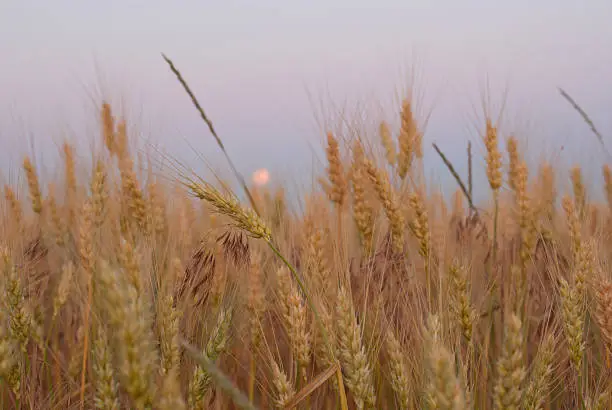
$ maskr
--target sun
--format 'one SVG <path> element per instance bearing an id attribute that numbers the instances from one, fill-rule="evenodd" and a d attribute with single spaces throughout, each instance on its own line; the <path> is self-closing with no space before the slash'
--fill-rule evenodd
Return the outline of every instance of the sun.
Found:
<path id="1" fill-rule="evenodd" d="M 252 175 L 252 180 L 256 185 L 261 186 L 266 185 L 270 179 L 270 175 L 268 170 L 264 168 L 255 171 Z"/>

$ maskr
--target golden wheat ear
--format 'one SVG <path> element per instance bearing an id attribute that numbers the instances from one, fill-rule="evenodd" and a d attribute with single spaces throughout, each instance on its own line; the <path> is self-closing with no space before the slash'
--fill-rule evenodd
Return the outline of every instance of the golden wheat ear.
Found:
<path id="1" fill-rule="evenodd" d="M 365 156 L 362 145 L 357 140 L 353 150 L 353 161 L 351 165 L 351 183 L 353 195 L 353 210 L 354 220 L 362 240 L 363 248 L 366 254 L 370 254 L 373 249 L 373 236 L 374 212 L 369 202 L 367 195 L 367 175 L 364 166 Z"/>
<path id="2" fill-rule="evenodd" d="M 580 375 L 582 371 L 582 366 L 585 344 L 583 340 L 584 324 L 584 317 L 582 293 L 576 285 L 570 285 L 565 279 L 561 278 L 559 292 L 560 291 L 563 322 L 570 359 L 577 374 Z"/>
<path id="3" fill-rule="evenodd" d="M 382 144 L 385 150 L 386 158 L 389 164 L 392 168 L 396 165 L 397 157 L 395 142 L 393 141 L 390 128 L 387 122 L 382 121 L 379 126 L 379 136 Z"/>
<path id="4" fill-rule="evenodd" d="M 292 351 L 298 366 L 298 384 L 302 377 L 305 381 L 308 377 L 307 373 L 310 362 L 312 345 L 310 332 L 308 331 L 307 320 L 307 313 L 305 303 L 290 273 L 286 267 L 282 267 L 277 273 L 279 293 L 279 301 L 282 315 Z"/>
<path id="5" fill-rule="evenodd" d="M 42 210 L 42 196 L 39 183 L 38 176 L 34 167 L 34 166 L 28 156 L 23 160 L 23 167 L 25 171 L 29 190 L 32 209 L 36 214 L 41 214 Z"/>
<path id="6" fill-rule="evenodd" d="M 526 389 L 523 401 L 523 408 L 540 410 L 544 408 L 544 405 L 547 401 L 547 396 L 549 393 L 551 378 L 553 371 L 553 363 L 555 348 L 555 341 L 552 334 L 547 334 L 539 348 L 531 373 L 529 383 Z"/>
<path id="7" fill-rule="evenodd" d="M 376 167 L 372 161 L 366 160 L 364 164 L 368 176 L 378 196 L 379 200 L 382 204 L 389 222 L 392 238 L 392 243 L 394 251 L 399 254 L 403 251 L 404 245 L 404 218 L 400 210 L 399 203 L 390 183 L 387 173 L 383 170 Z"/>
<path id="8" fill-rule="evenodd" d="M 358 408 L 376 408 L 376 398 L 375 387 L 371 368 L 362 339 L 362 331 L 357 321 L 352 299 L 346 288 L 342 287 L 339 292 L 338 297 L 338 302 L 336 310 L 336 326 L 338 338 L 338 354 L 343 371 L 346 376 L 346 385 L 353 394 L 356 404 Z"/>
<path id="9" fill-rule="evenodd" d="M 225 308 L 219 312 L 216 322 L 210 334 L 205 348 L 203 352 L 196 355 L 191 354 L 196 360 L 200 357 L 198 361 L 200 365 L 195 368 L 189 386 L 189 404 L 191 408 L 201 408 L 206 394 L 210 389 L 213 382 L 218 371 L 209 365 L 213 364 L 219 357 L 223 353 L 229 348 L 230 327 L 233 316 L 233 310 L 230 308 Z M 208 365 L 203 365 L 203 361 Z"/>
<path id="10" fill-rule="evenodd" d="M 331 184 L 331 190 L 329 193 L 330 200 L 336 204 L 340 208 L 344 207 L 347 191 L 347 184 L 341 159 L 340 157 L 339 146 L 338 142 L 333 133 L 329 132 L 327 135 L 327 142 L 328 144 L 326 150 L 328 162 L 328 177 Z"/>
<path id="11" fill-rule="evenodd" d="M 277 409 L 284 409 L 289 402 L 295 395 L 295 390 L 287 375 L 279 366 L 276 361 L 272 360 L 272 382 L 276 390 L 274 401 Z"/>
<path id="12" fill-rule="evenodd" d="M 412 394 L 411 382 L 408 368 L 406 364 L 402 347 L 400 343 L 393 333 L 392 329 L 388 329 L 386 337 L 386 345 L 389 356 L 389 367 L 392 387 L 397 397 L 397 403 L 400 409 L 406 410 L 411 408 L 411 400 Z"/>
<path id="13" fill-rule="evenodd" d="M 521 321 L 517 315 L 511 314 L 506 323 L 503 346 L 501 355 L 497 363 L 497 379 L 494 390 L 494 400 L 495 408 L 501 410 L 520 408 L 524 389 L 524 382 L 526 373 L 523 355 L 524 345 L 523 326 Z"/>
<path id="14" fill-rule="evenodd" d="M 441 324 L 438 315 L 430 315 L 428 319 L 428 323 L 425 335 L 425 344 L 426 370 L 428 375 L 425 393 L 425 400 L 430 407 L 438 409 L 459 410 L 466 409 L 465 394 L 457 377 L 456 367 L 451 352 L 443 345 L 441 335 Z"/>

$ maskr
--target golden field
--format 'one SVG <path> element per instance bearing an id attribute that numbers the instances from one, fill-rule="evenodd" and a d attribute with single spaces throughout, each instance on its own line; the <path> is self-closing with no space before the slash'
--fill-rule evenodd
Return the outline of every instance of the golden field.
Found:
<path id="1" fill-rule="evenodd" d="M 605 203 L 594 203 L 578 166 L 563 174 L 548 162 L 529 170 L 517 137 L 504 136 L 490 117 L 480 125 L 486 167 L 474 166 L 470 152 L 468 176 L 462 177 L 447 163 L 459 183 L 456 191 L 443 191 L 425 178 L 423 132 L 410 99 L 405 99 L 397 113 L 399 128 L 382 122 L 374 136 L 328 131 L 325 149 L 328 165 L 319 171 L 319 186 L 299 199 L 299 213 L 282 188 L 248 187 L 248 192 L 229 192 L 221 181 L 204 180 L 172 160 L 140 156 L 125 120 L 115 115 L 110 104 L 100 104 L 100 152 L 78 152 L 68 140 L 59 153 L 62 160 L 58 178 L 44 183 L 32 159 L 23 158 L 23 185 L 4 185 L 0 211 L 1 280 L 0 339 L 1 408 L 31 409 L 229 409 L 234 408 L 371 409 L 606 409 L 611 405 L 612 281 L 608 272 L 612 226 L 612 170 L 603 165 Z M 489 201 L 473 203 L 472 173 L 486 173 Z M 572 190 L 558 193 L 559 181 L 569 181 Z"/>

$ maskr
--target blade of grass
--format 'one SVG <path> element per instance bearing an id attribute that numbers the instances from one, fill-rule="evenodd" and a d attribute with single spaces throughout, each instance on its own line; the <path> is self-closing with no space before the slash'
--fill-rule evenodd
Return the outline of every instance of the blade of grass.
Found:
<path id="1" fill-rule="evenodd" d="M 190 88 L 180 72 L 173 63 L 166 55 L 162 53 L 162 56 L 169 66 L 171 70 L 175 75 L 191 99 L 193 104 L 200 114 L 201 117 L 207 125 L 210 131 L 224 155 L 232 171 L 242 186 L 254 211 L 259 215 L 260 215 L 250 191 L 242 175 L 238 171 L 231 160 L 223 143 L 216 131 L 211 120 L 208 117 L 198 101 L 195 95 Z"/>
<path id="2" fill-rule="evenodd" d="M 446 166 L 457 182 L 468 201 L 471 210 L 478 216 L 478 212 L 473 202 L 470 194 L 464 184 L 459 175 L 454 168 L 452 164 L 443 153 L 435 143 L 432 143 L 433 147 L 441 158 Z"/>
<path id="3" fill-rule="evenodd" d="M 610 154 L 607 149 L 604 142 L 603 137 L 596 127 L 594 123 L 587 114 L 577 103 L 566 91 L 559 87 L 558 89 L 560 93 L 581 116 L 590 128 L 593 133 L 597 138 L 605 153 L 610 158 Z"/>

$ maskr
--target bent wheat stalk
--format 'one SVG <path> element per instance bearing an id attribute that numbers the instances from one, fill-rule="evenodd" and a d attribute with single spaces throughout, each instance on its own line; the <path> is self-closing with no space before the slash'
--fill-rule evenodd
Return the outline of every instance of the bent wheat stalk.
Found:
<path id="1" fill-rule="evenodd" d="M 191 99 L 193 104 L 200 114 L 201 118 L 205 121 L 210 131 L 224 155 L 232 171 L 244 190 L 252 207 L 258 215 L 260 214 L 257 209 L 256 204 L 246 183 L 243 176 L 239 172 L 231 160 L 223 143 L 213 126 L 212 122 L 208 117 L 199 103 L 195 95 L 191 90 L 187 83 L 180 72 L 175 66 L 173 62 L 166 55 L 162 53 L 162 56 L 169 66 L 171 70 L 175 75 Z"/>

